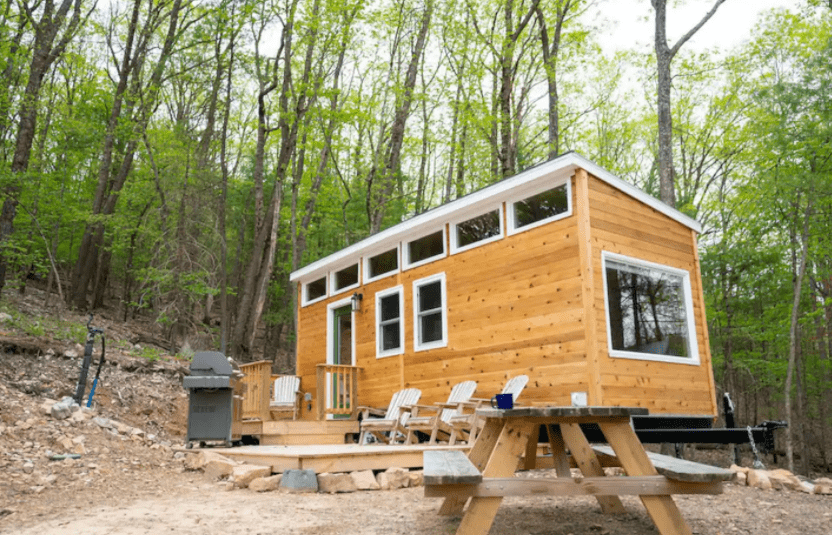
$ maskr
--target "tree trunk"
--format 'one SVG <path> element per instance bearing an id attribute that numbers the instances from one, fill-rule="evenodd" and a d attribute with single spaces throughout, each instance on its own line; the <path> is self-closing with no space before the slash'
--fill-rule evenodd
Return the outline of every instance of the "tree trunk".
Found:
<path id="1" fill-rule="evenodd" d="M 140 71 L 145 59 L 149 40 L 145 37 L 154 29 L 150 22 L 145 25 L 139 44 L 131 55 L 141 3 L 136 0 L 128 33 L 128 38 L 119 72 L 119 80 L 114 97 L 114 102 L 105 136 L 92 215 L 110 215 L 114 213 L 119 194 L 131 170 L 138 143 L 138 139 L 131 139 L 127 142 L 123 158 L 114 177 L 112 173 L 117 128 L 120 122 L 130 76 Z M 158 100 L 163 75 L 174 45 L 178 37 L 179 19 L 182 0 L 173 0 L 169 16 L 168 28 L 159 58 L 143 91 L 137 75 L 132 82 L 135 94 L 144 93 L 135 130 L 144 131 Z M 98 265 L 103 243 L 104 229 L 101 223 L 94 223 L 85 230 L 72 278 L 71 304 L 80 310 L 87 306 L 87 295 L 90 279 L 95 270 L 90 268 Z M 95 287 L 92 304 L 101 304 L 100 299 L 104 288 Z M 110 262 L 102 262 L 102 278 L 106 279 Z"/>
<path id="2" fill-rule="evenodd" d="M 390 139 L 386 150 L 384 166 L 378 181 L 379 185 L 375 195 L 370 194 L 374 205 L 370 211 L 370 233 L 375 234 L 380 230 L 386 210 L 386 206 L 394 189 L 394 185 L 399 178 L 401 152 L 403 144 L 406 122 L 409 117 L 418 70 L 427 40 L 428 31 L 432 18 L 434 6 L 433 0 L 427 0 L 425 8 L 420 24 L 418 35 L 409 61 L 401 98 L 395 111 L 394 118 L 391 128 Z"/>
<path id="3" fill-rule="evenodd" d="M 792 408 L 791 395 L 797 350 L 798 338 L 798 323 L 799 307 L 803 281 L 805 275 L 808 253 L 808 245 L 809 222 L 811 217 L 814 201 L 813 196 L 809 193 L 805 210 L 802 234 L 798 244 L 793 237 L 792 244 L 794 248 L 801 246 L 801 252 L 793 287 L 794 296 L 790 322 L 789 355 L 785 385 L 785 407 L 787 427 L 786 432 L 786 456 L 789 471 L 794 472 L 794 456 Z"/>
<path id="4" fill-rule="evenodd" d="M 14 221 L 21 191 L 24 183 L 36 130 L 39 97 L 44 78 L 50 67 L 64 51 L 67 44 L 81 23 L 81 0 L 63 0 L 56 10 L 53 2 L 45 2 L 41 19 L 33 22 L 35 29 L 32 58 L 29 68 L 27 84 L 22 97 L 18 115 L 20 116 L 10 172 L 12 176 L 11 184 L 5 190 L 6 196 L 0 214 L 0 250 L 8 243 L 14 230 Z M 8 260 L 5 255 L 0 254 L 0 292 L 5 285 Z M 56 45 L 55 42 L 63 27 L 63 34 Z M 70 7 L 73 14 L 68 18 Z"/>
<path id="5" fill-rule="evenodd" d="M 718 8 L 726 0 L 717 0 L 711 10 L 690 30 L 671 47 L 668 46 L 666 31 L 667 0 L 651 0 L 655 13 L 655 31 L 654 44 L 657 62 L 657 100 L 658 122 L 658 162 L 660 182 L 660 197 L 662 201 L 670 206 L 675 207 L 674 169 L 673 164 L 671 94 L 672 77 L 670 68 L 672 60 L 681 47 L 711 18 Z"/>

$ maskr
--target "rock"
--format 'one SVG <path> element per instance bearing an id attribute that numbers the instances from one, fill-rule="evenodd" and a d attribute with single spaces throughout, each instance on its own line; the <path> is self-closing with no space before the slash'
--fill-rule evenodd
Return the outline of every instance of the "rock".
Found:
<path id="1" fill-rule="evenodd" d="M 765 470 L 758 470 L 750 469 L 747 474 L 748 482 L 748 486 L 759 488 L 763 490 L 768 490 L 772 489 L 772 484 Z"/>
<path id="2" fill-rule="evenodd" d="M 242 464 L 234 467 L 232 473 L 235 485 L 240 488 L 247 488 L 250 482 L 257 478 L 264 478 L 271 475 L 271 466 L 261 466 Z"/>
<path id="3" fill-rule="evenodd" d="M 352 472 L 350 475 L 357 490 L 377 490 L 381 488 L 372 471 L 373 470 L 366 470 L 364 471 L 360 471 Z"/>
<path id="4" fill-rule="evenodd" d="M 67 396 L 60 401 L 53 404 L 49 411 L 56 420 L 65 420 L 71 416 L 73 412 L 79 409 L 78 405 L 72 397 Z"/>
<path id="5" fill-rule="evenodd" d="M 772 482 L 773 488 L 778 488 L 778 486 L 784 488 L 795 491 L 799 491 L 802 485 L 800 479 L 795 476 L 794 474 L 787 470 L 783 469 L 776 469 L 768 472 L 768 476 Z"/>
<path id="6" fill-rule="evenodd" d="M 10 322 L 14 319 L 13 318 L 10 314 L 3 312 L 1 313 L 0 314 L 0 322 L 2 323 L 6 323 Z"/>
<path id="7" fill-rule="evenodd" d="M 258 492 L 264 492 L 276 490 L 279 487 L 282 477 L 281 473 L 273 476 L 257 478 L 249 483 L 248 487 L 251 491 Z"/>
<path id="8" fill-rule="evenodd" d="M 815 480 L 815 484 L 828 485 L 832 485 L 832 479 L 826 477 L 822 477 Z"/>
<path id="9" fill-rule="evenodd" d="M 72 449 L 73 453 L 81 455 L 85 455 L 86 454 L 86 450 L 84 445 L 82 444 L 76 444 Z"/>
<path id="10" fill-rule="evenodd" d="M 180 452 L 176 454 L 179 455 L 185 456 L 185 467 L 190 470 L 196 470 L 203 469 L 211 460 L 218 460 L 230 463 L 235 466 L 237 463 L 218 453 L 206 450 L 195 453 L 189 453 L 187 454 Z"/>
<path id="11" fill-rule="evenodd" d="M 413 471 L 409 472 L 409 481 L 410 479 L 409 487 L 419 487 L 423 486 L 424 482 L 424 475 L 423 471 L 419 470 L 420 471 Z"/>
<path id="12" fill-rule="evenodd" d="M 84 435 L 78 435 L 71 440 L 75 444 L 82 444 L 85 442 L 86 438 Z"/>
<path id="13" fill-rule="evenodd" d="M 69 419 L 73 422 L 80 423 L 86 421 L 88 418 L 86 411 L 78 410 L 73 412 Z"/>
<path id="14" fill-rule="evenodd" d="M 40 406 L 42 412 L 46 415 L 51 415 L 51 410 L 52 406 L 57 402 L 54 400 L 50 399 L 46 398 L 48 399 L 44 399 Z"/>
<path id="15" fill-rule="evenodd" d="M 739 472 L 746 474 L 748 473 L 749 469 L 750 468 L 737 466 L 736 464 L 732 464 L 729 469 L 730 470 L 736 473 Z"/>
<path id="16" fill-rule="evenodd" d="M 70 452 L 75 445 L 69 437 L 64 436 L 58 439 L 57 443 L 62 447 L 64 451 Z"/>
<path id="17" fill-rule="evenodd" d="M 402 488 L 406 488 L 410 482 L 409 471 L 406 469 L 398 467 L 392 467 L 383 472 L 378 475 L 378 482 L 382 490 L 390 490 Z"/>
<path id="18" fill-rule="evenodd" d="M 313 493 L 318 491 L 318 483 L 316 475 L 313 470 L 286 470 L 283 474 L 279 487 L 281 491 L 293 493 Z"/>
<path id="19" fill-rule="evenodd" d="M 814 491 L 815 484 L 814 486 L 812 483 L 801 481 L 801 486 L 798 490 L 805 493 L 812 494 Z"/>
<path id="20" fill-rule="evenodd" d="M 117 431 L 121 434 L 128 434 L 134 429 L 130 426 L 120 422 L 113 421 L 114 426 Z"/>
<path id="21" fill-rule="evenodd" d="M 813 494 L 828 495 L 832 494 L 832 484 L 820 483 L 816 482 L 813 489 Z M 827 479 L 826 477 L 822 479 Z"/>
<path id="22" fill-rule="evenodd" d="M 337 493 L 354 492 L 358 489 L 349 474 L 345 473 L 322 473 L 317 476 L 319 492 L 330 493 Z"/>
<path id="23" fill-rule="evenodd" d="M 73 349 L 67 349 L 69 350 L 65 350 L 63 354 L 64 358 L 73 359 L 77 358 L 79 353 Z"/>
<path id="24" fill-rule="evenodd" d="M 232 474 L 236 464 L 229 460 L 224 458 L 222 459 L 211 459 L 203 468 L 204 472 L 210 479 L 217 479 L 227 477 Z"/>
<path id="25" fill-rule="evenodd" d="M 26 462 L 23 466 L 23 472 L 27 474 L 31 474 L 34 470 L 34 464 L 30 462 Z"/>
<path id="26" fill-rule="evenodd" d="M 736 484 L 742 486 L 747 485 L 747 479 L 748 477 L 746 472 L 739 471 L 734 473 L 734 477 L 732 481 Z"/>
<path id="27" fill-rule="evenodd" d="M 92 419 L 93 424 L 94 423 L 100 427 L 106 429 L 108 429 L 112 427 L 112 423 L 109 419 L 102 417 L 96 417 Z"/>

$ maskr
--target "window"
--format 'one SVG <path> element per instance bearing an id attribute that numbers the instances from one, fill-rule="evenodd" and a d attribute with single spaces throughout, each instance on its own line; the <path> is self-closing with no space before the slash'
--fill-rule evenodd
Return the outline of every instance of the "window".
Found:
<path id="1" fill-rule="evenodd" d="M 406 258 L 405 266 L 409 267 L 413 267 L 424 264 L 432 260 L 445 255 L 445 248 L 444 227 L 443 229 L 407 243 L 405 248 Z"/>
<path id="2" fill-rule="evenodd" d="M 500 239 L 503 235 L 501 209 L 498 208 L 492 211 L 452 225 L 452 230 L 451 235 L 452 239 L 451 248 L 453 253 L 462 251 Z"/>
<path id="3" fill-rule="evenodd" d="M 333 273 L 333 293 L 336 293 L 344 291 L 357 287 L 359 284 L 359 264 L 355 264 L 340 270 Z"/>
<path id="4" fill-rule="evenodd" d="M 397 272 L 398 268 L 398 248 L 394 248 L 380 254 L 367 258 L 365 264 L 365 283 L 379 279 L 386 275 Z"/>
<path id="5" fill-rule="evenodd" d="M 608 253 L 603 253 L 606 307 L 607 311 L 608 343 L 611 356 L 698 364 L 699 358 L 694 326 L 689 274 L 685 271 Z"/>
<path id="6" fill-rule="evenodd" d="M 377 358 L 402 354 L 404 349 L 404 325 L 402 314 L 404 306 L 402 285 L 376 293 L 376 324 Z"/>
<path id="7" fill-rule="evenodd" d="M 326 297 L 327 291 L 326 277 L 321 278 L 304 285 L 303 297 L 304 305 L 310 304 Z"/>
<path id="8" fill-rule="evenodd" d="M 447 346 L 447 310 L 445 284 L 445 273 L 422 279 L 413 282 L 414 304 L 414 347 L 415 351 L 425 350 Z"/>
<path id="9" fill-rule="evenodd" d="M 563 218 L 571 214 L 571 186 L 568 182 L 564 184 L 509 203 L 508 217 L 509 221 L 509 233 L 514 233 L 536 227 L 548 222 Z"/>

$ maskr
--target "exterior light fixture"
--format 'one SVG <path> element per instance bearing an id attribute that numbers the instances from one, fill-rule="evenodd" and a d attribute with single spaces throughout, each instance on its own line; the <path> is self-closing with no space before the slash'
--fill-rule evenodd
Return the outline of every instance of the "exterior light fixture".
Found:
<path id="1" fill-rule="evenodd" d="M 361 312 L 361 303 L 363 299 L 363 294 L 355 292 L 351 298 L 351 308 L 352 312 Z"/>

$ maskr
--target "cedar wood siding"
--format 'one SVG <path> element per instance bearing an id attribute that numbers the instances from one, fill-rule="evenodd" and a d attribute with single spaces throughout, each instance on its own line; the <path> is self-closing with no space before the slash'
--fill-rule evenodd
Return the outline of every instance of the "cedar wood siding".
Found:
<path id="1" fill-rule="evenodd" d="M 363 294 L 362 311 L 356 314 L 356 365 L 362 369 L 359 378 L 359 405 L 386 407 L 393 392 L 405 386 L 422 390 L 421 404 L 446 400 L 452 386 L 460 381 L 473 379 L 479 382 L 475 397 L 490 397 L 500 391 L 508 378 L 521 374 L 528 374 L 531 380 L 519 400 L 527 403 L 544 401 L 569 405 L 571 391 L 585 391 L 588 379 L 576 220 L 574 216 L 575 192 L 573 177 L 572 190 L 572 216 L 413 268 L 299 309 L 297 373 L 301 378 L 303 392 L 311 392 L 317 402 L 315 364 L 326 362 L 327 305 L 350 296 L 354 290 Z M 445 272 L 448 322 L 448 346 L 414 353 L 413 281 Z M 375 347 L 375 292 L 402 284 L 404 293 L 405 355 L 377 359 Z M 450 251 L 448 229 L 446 224 L 446 250 Z M 314 418 L 313 413 L 304 412 L 304 418 Z"/>
<path id="2" fill-rule="evenodd" d="M 360 367 L 358 405 L 386 407 L 393 392 L 408 386 L 422 389 L 421 405 L 446 400 L 453 384 L 472 378 L 479 383 L 474 397 L 489 397 L 500 391 L 508 377 L 526 373 L 531 378 L 519 402 L 570 405 L 570 392 L 587 391 L 591 404 L 647 407 L 652 413 L 716 415 L 710 357 L 703 318 L 700 281 L 695 253 L 695 232 L 590 175 L 584 189 L 577 187 L 576 176 L 588 176 L 580 169 L 571 179 L 572 214 L 568 217 L 398 273 L 304 307 L 298 302 L 297 374 L 301 377 L 301 390 L 311 393 L 316 404 L 316 364 L 326 362 L 327 304 L 348 298 L 354 292 L 363 293 L 362 310 L 354 315 L 356 365 Z M 700 366 L 608 357 L 601 254 L 604 250 L 691 271 L 690 277 L 700 357 Z M 414 352 L 413 281 L 445 272 L 449 339 L 447 347 Z M 401 284 L 404 290 L 405 354 L 376 359 L 375 293 Z M 580 208 L 575 196 L 588 190 L 589 221 L 579 230 Z M 584 290 L 580 254 L 591 254 L 591 284 Z M 596 339 L 587 341 L 584 325 L 594 317 Z M 304 407 L 302 418 L 314 418 L 316 407 L 310 412 Z M 596 346 L 595 358 L 587 359 L 588 348 Z M 446 223 L 446 252 L 450 250 Z M 412 240 L 430 232 L 408 236 Z"/>
<path id="3" fill-rule="evenodd" d="M 646 407 L 651 413 L 717 416 L 717 410 L 713 384 L 712 366 L 703 308 L 701 282 L 694 232 L 688 228 L 590 175 L 588 185 L 592 264 L 594 272 L 595 306 L 599 313 L 596 320 L 599 378 L 603 405 Z M 609 357 L 608 348 L 601 254 L 602 250 L 689 271 L 696 333 L 700 359 L 700 365 L 690 365 Z"/>

